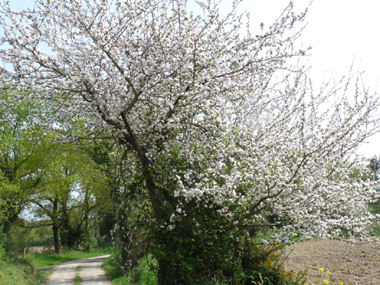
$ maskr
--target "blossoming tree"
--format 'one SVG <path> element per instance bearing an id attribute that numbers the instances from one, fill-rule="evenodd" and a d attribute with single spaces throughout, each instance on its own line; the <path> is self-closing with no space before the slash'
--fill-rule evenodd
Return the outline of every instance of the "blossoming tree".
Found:
<path id="1" fill-rule="evenodd" d="M 260 227 L 268 226 L 267 216 L 278 216 L 283 227 L 273 238 L 262 243 L 276 243 L 298 236 L 325 238 L 341 236 L 343 228 L 351 235 L 363 235 L 374 218 L 367 210 L 367 205 L 374 197 L 373 185 L 367 181 L 355 181 L 350 176 L 349 165 L 355 162 L 355 152 L 359 143 L 374 132 L 375 114 L 379 98 L 369 94 L 367 89 L 361 88 L 361 80 L 350 77 L 342 84 L 316 91 L 309 84 L 303 68 L 295 64 L 295 59 L 309 52 L 294 47 L 306 13 L 294 14 L 292 2 L 271 26 L 255 35 L 250 32 L 248 13 L 246 18 L 235 13 L 236 4 L 227 16 L 221 17 L 215 0 L 197 1 L 202 12 L 198 15 L 188 11 L 186 0 L 57 0 L 51 1 L 37 0 L 34 8 L 21 11 L 12 11 L 5 2 L 1 2 L 2 43 L 7 43 L 0 52 L 4 67 L 0 81 L 3 87 L 21 91 L 19 100 L 41 100 L 55 110 L 60 118 L 85 118 L 88 137 L 113 139 L 121 149 L 119 171 L 120 194 L 129 198 L 126 207 L 136 214 L 134 226 L 144 227 L 144 234 L 159 264 L 158 274 L 159 284 L 190 284 L 208 276 L 236 246 L 255 236 Z M 64 139 L 81 139 L 74 134 Z M 131 222 L 128 212 L 122 220 Z M 128 237 L 128 226 L 121 228 Z"/>

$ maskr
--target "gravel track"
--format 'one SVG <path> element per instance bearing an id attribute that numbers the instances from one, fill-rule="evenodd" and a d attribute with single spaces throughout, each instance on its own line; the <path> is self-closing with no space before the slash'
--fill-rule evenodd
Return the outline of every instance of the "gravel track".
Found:
<path id="1" fill-rule="evenodd" d="M 106 277 L 104 269 L 101 267 L 105 260 L 109 255 L 95 257 L 85 258 L 76 260 L 63 263 L 54 268 L 46 284 L 47 285 L 70 285 L 74 284 L 74 280 L 77 273 L 83 280 L 82 285 L 111 285 L 110 281 Z"/>

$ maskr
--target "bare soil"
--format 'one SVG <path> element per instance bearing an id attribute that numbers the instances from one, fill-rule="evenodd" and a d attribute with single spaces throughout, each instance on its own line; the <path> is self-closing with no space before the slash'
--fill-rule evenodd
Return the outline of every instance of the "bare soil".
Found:
<path id="1" fill-rule="evenodd" d="M 37 246 L 33 246 L 29 248 L 28 247 L 27 252 L 31 253 L 34 252 L 42 253 L 45 252 L 51 253 L 49 252 L 54 252 L 54 247 Z"/>
<path id="2" fill-rule="evenodd" d="M 31 246 L 33 247 L 26 248 L 26 252 L 30 253 L 34 252 L 45 253 L 54 254 L 54 246 Z M 77 248 L 80 250 L 84 250 L 84 247 L 80 246 Z M 61 251 L 62 250 L 65 248 L 61 247 Z"/>
<path id="3" fill-rule="evenodd" d="M 374 243 L 360 242 L 352 245 L 341 241 L 326 240 L 322 241 L 312 241 L 297 243 L 287 248 L 288 258 L 286 265 L 286 269 L 300 271 L 308 268 L 308 274 L 307 276 L 309 284 L 324 284 L 320 282 L 321 278 L 320 268 L 323 268 L 322 279 L 327 279 L 326 272 L 331 272 L 330 281 L 330 285 L 337 284 L 342 281 L 346 285 L 380 285 L 380 246 Z"/>

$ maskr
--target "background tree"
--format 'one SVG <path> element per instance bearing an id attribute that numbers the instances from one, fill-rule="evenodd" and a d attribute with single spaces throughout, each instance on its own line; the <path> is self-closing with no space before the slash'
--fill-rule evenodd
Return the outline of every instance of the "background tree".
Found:
<path id="1" fill-rule="evenodd" d="M 0 188 L 0 208 L 7 219 L 3 223 L 3 230 L 6 234 L 10 229 L 11 225 L 18 219 L 19 213 L 23 210 L 26 205 L 28 196 L 33 194 L 40 180 L 40 168 L 44 165 L 49 152 L 49 146 L 41 128 L 41 121 L 34 116 L 38 114 L 43 115 L 44 111 L 42 107 L 37 107 L 37 104 L 25 104 L 18 101 L 16 93 L 6 90 L 0 94 L 0 178 L 3 184 Z M 9 108 L 17 103 L 17 108 Z"/>
<path id="2" fill-rule="evenodd" d="M 61 239 L 64 246 L 74 247 L 85 241 L 83 236 L 87 235 L 87 239 L 91 239 L 89 217 L 97 210 L 110 208 L 108 193 L 108 186 L 101 183 L 109 184 L 100 164 L 96 165 L 85 148 L 90 146 L 80 146 L 76 152 L 73 145 L 62 146 L 55 142 L 55 137 L 69 130 L 73 132 L 80 132 L 83 127 L 83 120 L 60 121 L 59 119 L 54 119 L 54 130 L 45 131 L 41 125 L 47 124 L 48 118 L 52 120 L 51 114 L 40 105 L 18 102 L 16 108 L 9 108 L 16 103 L 18 97 L 17 93 L 6 91 L 1 96 L 1 119 L 0 134 L 1 138 L 0 149 L 0 177 L 1 181 L 0 190 L 1 223 L 3 232 L 9 234 L 12 226 L 16 223 L 27 228 L 51 225 L 45 221 L 30 223 L 20 218 L 20 213 L 27 209 L 31 201 L 46 206 L 47 198 L 58 209 L 48 211 L 55 224 L 59 224 Z M 52 175 L 56 184 L 56 189 L 49 189 L 49 195 L 44 197 L 44 191 L 39 183 L 53 180 Z M 52 227 L 55 231 L 56 248 L 58 251 L 58 227 Z M 79 183 L 82 188 L 73 189 L 69 187 L 74 183 Z M 72 193 L 76 191 L 77 199 L 73 200 L 68 191 Z M 73 167 L 70 171 L 65 168 L 63 161 Z M 72 205 L 68 208 L 68 204 L 76 203 L 75 210 L 71 211 Z M 53 170 L 54 166 L 59 168 Z M 77 174 L 80 173 L 80 180 Z M 71 173 L 74 169 L 76 173 Z M 66 171 L 63 175 L 59 175 Z"/>
<path id="3" fill-rule="evenodd" d="M 107 186 L 107 177 L 103 172 L 101 168 L 97 167 L 89 155 L 72 145 L 64 145 L 61 149 L 56 151 L 55 156 L 45 168 L 38 188 L 38 192 L 30 197 L 29 201 L 38 207 L 34 211 L 39 219 L 47 217 L 51 220 L 48 223 L 44 222 L 38 226 L 52 226 L 53 230 L 54 243 L 56 252 L 60 252 L 60 245 L 71 247 L 76 247 L 82 242 L 85 237 L 90 237 L 88 233 L 90 229 L 90 217 L 102 204 L 106 204 L 108 191 Z"/>
<path id="4" fill-rule="evenodd" d="M 350 75 L 346 82 L 316 92 L 310 86 L 303 67 L 294 65 L 289 59 L 305 55 L 307 51 L 294 47 L 306 13 L 294 14 L 292 2 L 271 26 L 254 35 L 248 27 L 242 32 L 243 18 L 235 13 L 236 5 L 226 17 L 220 16 L 217 1 L 197 1 L 203 15 L 196 15 L 187 10 L 187 2 L 182 0 L 166 1 L 151 0 L 103 1 L 99 0 L 47 1 L 37 0 L 33 10 L 13 12 L 5 3 L 1 4 L 1 24 L 4 31 L 3 41 L 11 46 L 0 51 L 1 60 L 14 67 L 2 73 L 2 86 L 32 91 L 32 96 L 23 99 L 39 98 L 59 113 L 60 119 L 87 118 L 88 138 L 99 138 L 99 133 L 119 144 L 117 176 L 122 206 L 125 210 L 121 231 L 127 235 L 135 226 L 143 230 L 146 243 L 158 261 L 158 284 L 200 284 L 215 280 L 242 283 L 249 282 L 248 240 L 255 237 L 258 227 L 267 226 L 266 217 L 270 215 L 286 215 L 290 223 L 282 228 L 283 232 L 262 243 L 277 243 L 298 236 L 324 238 L 342 236 L 342 228 L 351 236 L 364 235 L 373 218 L 366 206 L 374 197 L 373 181 L 352 181 L 347 161 L 355 158 L 355 151 L 359 143 L 373 132 L 374 115 L 380 100 L 361 87 L 360 77 L 356 80 Z M 80 138 L 76 132 L 60 138 L 64 141 Z M 41 47 L 45 43 L 53 52 L 44 52 Z M 331 179 L 338 174 L 341 180 Z"/>
<path id="5" fill-rule="evenodd" d="M 101 237 L 105 237 L 105 242 L 109 243 L 111 241 L 112 237 L 111 233 L 116 223 L 117 219 L 117 207 L 114 206 L 119 203 L 118 196 L 118 185 L 115 170 L 116 166 L 115 163 L 115 159 L 113 152 L 115 149 L 114 145 L 110 141 L 106 140 L 96 141 L 96 140 L 89 144 L 83 149 L 90 155 L 94 162 L 100 166 L 104 171 L 108 178 L 108 186 L 107 184 L 108 193 L 106 199 L 109 203 L 103 203 L 101 207 L 97 209 L 96 221 L 95 225 L 98 231 L 95 231 L 95 237 L 98 233 Z"/>

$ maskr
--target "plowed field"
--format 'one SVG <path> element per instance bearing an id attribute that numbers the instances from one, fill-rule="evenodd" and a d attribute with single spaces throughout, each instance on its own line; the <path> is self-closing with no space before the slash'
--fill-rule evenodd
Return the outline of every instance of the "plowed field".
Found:
<path id="1" fill-rule="evenodd" d="M 380 285 L 380 246 L 377 244 L 359 242 L 353 245 L 338 241 L 325 240 L 323 241 L 311 241 L 299 243 L 287 248 L 287 253 L 290 253 L 286 265 L 287 270 L 303 270 L 308 268 L 308 280 L 310 284 L 320 284 L 320 268 L 324 269 L 322 279 L 327 279 L 326 272 L 331 271 L 330 281 L 329 285 L 338 284 L 343 281 L 345 285 Z"/>

